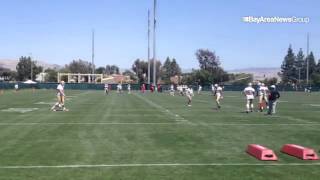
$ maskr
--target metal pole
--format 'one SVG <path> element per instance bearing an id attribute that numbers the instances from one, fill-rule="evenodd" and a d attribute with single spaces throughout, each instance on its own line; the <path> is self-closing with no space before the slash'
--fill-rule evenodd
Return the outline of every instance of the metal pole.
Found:
<path id="1" fill-rule="evenodd" d="M 157 22 L 156 17 L 156 12 L 157 0 L 154 0 L 154 20 L 153 35 L 153 81 L 155 87 L 157 82 L 156 81 L 156 26 Z"/>
<path id="2" fill-rule="evenodd" d="M 92 74 L 96 73 L 95 72 L 94 57 L 95 59 L 95 32 L 93 28 L 92 33 Z"/>
<path id="3" fill-rule="evenodd" d="M 306 72 L 307 70 L 306 74 L 307 72 L 306 77 L 307 81 L 307 85 L 309 85 L 309 32 L 307 35 L 307 59 L 306 57 L 307 65 L 307 69 Z"/>
<path id="4" fill-rule="evenodd" d="M 148 84 L 152 83 L 151 82 L 151 71 L 150 56 L 150 10 L 148 10 Z"/>
<path id="5" fill-rule="evenodd" d="M 30 53 L 30 58 L 31 66 L 30 64 L 31 68 L 30 66 L 31 70 L 31 75 L 30 80 L 33 80 L 33 62 L 32 53 Z"/>

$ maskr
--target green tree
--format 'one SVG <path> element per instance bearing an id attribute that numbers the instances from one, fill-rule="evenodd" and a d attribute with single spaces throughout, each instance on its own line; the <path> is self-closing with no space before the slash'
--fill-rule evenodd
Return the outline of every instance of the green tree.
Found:
<path id="1" fill-rule="evenodd" d="M 66 65 L 66 69 L 71 73 L 75 73 L 88 74 L 92 72 L 92 64 L 89 62 L 79 59 L 80 60 L 74 60 L 68 65 Z"/>
<path id="2" fill-rule="evenodd" d="M 11 69 L 5 68 L 0 66 L 0 78 L 6 81 L 12 81 L 16 79 L 17 73 L 14 71 L 9 70 Z"/>
<path id="3" fill-rule="evenodd" d="M 105 69 L 105 72 L 107 75 L 118 74 L 120 73 L 120 70 L 118 66 L 114 65 L 107 65 Z"/>
<path id="4" fill-rule="evenodd" d="M 107 65 L 105 69 L 106 69 L 106 73 L 107 75 L 111 75 L 111 65 Z"/>
<path id="5" fill-rule="evenodd" d="M 159 60 L 153 61 L 155 60 L 151 60 L 150 64 L 152 68 L 151 68 L 150 72 L 151 76 L 150 75 L 151 81 L 152 83 L 153 78 L 153 74 L 154 70 L 153 65 L 154 67 L 154 63 L 156 63 L 156 82 L 157 84 L 161 77 L 161 65 L 162 65 L 160 61 Z M 148 64 L 147 61 L 146 64 Z"/>
<path id="6" fill-rule="evenodd" d="M 106 68 L 104 67 L 98 67 L 95 71 L 95 73 L 100 74 L 105 74 L 106 70 Z"/>
<path id="7" fill-rule="evenodd" d="M 48 82 L 57 82 L 57 73 L 58 73 L 55 69 L 51 69 L 49 68 L 45 70 L 46 75 L 45 77 L 45 81 Z"/>
<path id="8" fill-rule="evenodd" d="M 131 80 L 136 81 L 137 81 L 137 77 L 136 74 L 129 70 L 125 70 L 122 74 L 125 76 L 129 76 Z"/>
<path id="9" fill-rule="evenodd" d="M 319 59 L 317 64 L 312 75 L 311 74 L 312 83 L 316 85 L 320 85 L 320 59 Z"/>
<path id="10" fill-rule="evenodd" d="M 181 69 L 175 58 L 173 58 L 171 64 L 171 73 L 170 71 L 171 76 L 181 75 Z"/>
<path id="11" fill-rule="evenodd" d="M 320 60 L 319 58 L 316 68 L 316 73 L 319 73 L 320 75 Z"/>
<path id="12" fill-rule="evenodd" d="M 132 70 L 136 75 L 138 79 L 139 82 L 142 83 L 146 83 L 147 77 L 146 77 L 148 70 L 148 62 L 138 59 L 136 59 L 133 64 L 132 66 Z"/>
<path id="13" fill-rule="evenodd" d="M 316 74 L 312 74 L 311 79 L 312 79 L 312 83 L 316 85 L 320 85 L 320 74 L 318 73 L 314 73 Z"/>
<path id="14" fill-rule="evenodd" d="M 220 58 L 213 52 L 209 50 L 199 49 L 196 53 L 196 57 L 199 63 L 200 70 L 193 73 L 196 77 L 194 78 L 197 79 L 197 83 L 202 84 L 221 83 L 229 80 L 229 78 L 228 74 L 224 71 L 222 67 L 220 67 Z"/>
<path id="15" fill-rule="evenodd" d="M 16 67 L 17 73 L 17 80 L 22 81 L 29 79 L 35 79 L 37 74 L 39 74 L 44 69 L 40 66 L 37 66 L 35 62 L 31 60 L 31 57 L 27 57 L 21 56 L 23 57 L 20 57 L 19 61 Z M 31 75 L 31 66 L 32 68 L 32 78 Z M 31 64 L 32 62 L 32 66 Z"/>
<path id="16" fill-rule="evenodd" d="M 283 62 L 281 66 L 281 74 L 282 82 L 285 83 L 296 83 L 297 81 L 296 77 L 296 73 L 295 73 L 294 69 L 296 62 L 295 60 L 296 58 L 291 46 L 291 44 L 288 49 L 287 55 L 285 57 Z"/>
<path id="17" fill-rule="evenodd" d="M 219 67 L 220 63 L 220 58 L 217 56 L 216 56 L 215 52 L 213 52 L 207 49 L 199 49 L 198 51 L 197 49 L 196 56 L 199 63 L 200 69 L 210 71 L 215 68 Z"/>
<path id="18" fill-rule="evenodd" d="M 203 85 L 204 84 L 210 84 L 210 82 L 214 82 L 213 81 L 210 76 L 210 72 L 202 69 L 198 70 L 197 70 L 193 72 L 194 76 L 193 80 L 194 79 L 197 80 L 193 82 L 189 82 L 190 84 L 194 84 L 198 83 Z"/>
<path id="19" fill-rule="evenodd" d="M 171 66 L 171 61 L 169 57 L 168 56 L 164 63 L 161 69 L 161 76 L 162 80 L 166 83 L 170 83 L 170 76 L 171 78 L 170 74 Z"/>
<path id="20" fill-rule="evenodd" d="M 197 80 L 196 77 L 197 79 L 196 74 L 195 76 L 197 70 L 195 70 L 193 69 L 191 73 L 183 73 L 182 75 L 181 84 L 196 84 Z"/>
<path id="21" fill-rule="evenodd" d="M 267 78 L 263 80 L 263 83 L 268 86 L 275 85 L 277 84 L 278 80 L 278 79 L 274 77 L 272 78 Z"/>
<path id="22" fill-rule="evenodd" d="M 316 71 L 317 67 L 317 66 L 313 52 L 311 51 L 309 55 L 306 60 L 307 61 L 309 61 L 309 74 L 311 75 Z"/>
<path id="23" fill-rule="evenodd" d="M 138 59 L 133 63 L 132 67 L 132 71 L 138 76 L 138 81 L 141 83 L 146 83 L 147 81 L 148 66 L 148 62 L 143 60 Z M 161 70 L 161 63 L 160 61 L 156 61 L 156 76 L 157 82 L 160 78 Z M 151 70 L 150 68 L 150 73 L 151 83 L 153 79 L 153 66 L 154 62 L 152 59 L 150 62 Z"/>
<path id="24" fill-rule="evenodd" d="M 175 59 L 173 57 L 172 62 L 168 56 L 162 67 L 161 68 L 161 78 L 164 82 L 168 84 L 172 82 L 171 81 L 170 78 L 177 75 L 181 75 L 181 69 Z"/>
<path id="25" fill-rule="evenodd" d="M 119 74 L 120 72 L 120 70 L 118 66 L 114 65 L 112 65 L 111 68 L 111 74 Z"/>
<path id="26" fill-rule="evenodd" d="M 221 68 L 215 68 L 213 72 L 214 76 L 212 76 L 212 72 L 205 70 L 202 69 L 194 70 L 193 69 L 191 73 L 183 74 L 182 75 L 182 83 L 185 83 L 190 85 L 194 84 L 195 85 L 199 84 L 204 85 L 206 85 L 218 83 L 223 83 L 229 81 L 229 75 Z"/>
<path id="27" fill-rule="evenodd" d="M 294 67 L 293 66 L 294 72 L 294 78 L 299 79 L 299 70 L 300 72 L 300 80 L 306 79 L 306 65 L 305 56 L 301 48 L 300 49 L 296 57 L 296 59 Z"/>

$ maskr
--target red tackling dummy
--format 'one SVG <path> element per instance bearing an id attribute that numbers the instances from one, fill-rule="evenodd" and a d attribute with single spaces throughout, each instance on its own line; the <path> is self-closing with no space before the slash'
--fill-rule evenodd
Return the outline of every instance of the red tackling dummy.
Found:
<path id="1" fill-rule="evenodd" d="M 315 151 L 313 149 L 304 147 L 299 145 L 291 144 L 288 144 L 284 145 L 281 151 L 282 152 L 287 154 L 298 158 L 304 160 L 319 160 L 319 158 Z"/>
<path id="2" fill-rule="evenodd" d="M 247 153 L 255 157 L 260 160 L 265 161 L 277 161 L 278 159 L 276 155 L 273 151 L 273 150 L 267 148 L 263 146 L 256 144 L 249 144 L 247 148 Z"/>

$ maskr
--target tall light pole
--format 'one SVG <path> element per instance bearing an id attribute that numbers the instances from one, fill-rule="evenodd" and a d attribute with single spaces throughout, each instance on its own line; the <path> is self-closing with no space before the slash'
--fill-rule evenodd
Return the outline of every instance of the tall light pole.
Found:
<path id="1" fill-rule="evenodd" d="M 156 87 L 156 82 L 157 84 L 156 79 L 156 25 L 157 23 L 156 16 L 157 0 L 154 0 L 154 19 L 153 34 L 153 82 Z"/>
<path id="2" fill-rule="evenodd" d="M 30 79 L 32 82 L 33 78 L 33 60 L 32 53 L 30 53 L 30 64 L 31 62 L 30 66 L 31 70 L 31 74 L 29 75 L 31 75 Z"/>
<path id="3" fill-rule="evenodd" d="M 309 85 L 309 32 L 307 35 L 307 58 L 306 59 L 307 63 L 307 67 L 306 74 L 307 72 L 306 77 L 307 81 L 307 85 Z"/>
<path id="4" fill-rule="evenodd" d="M 151 70 L 150 55 L 150 11 L 148 8 L 148 82 L 149 86 L 151 82 Z"/>
<path id="5" fill-rule="evenodd" d="M 92 60 L 92 74 L 96 73 L 95 72 L 94 57 L 95 59 L 95 31 L 93 28 L 92 33 L 92 58 L 91 56 Z"/>

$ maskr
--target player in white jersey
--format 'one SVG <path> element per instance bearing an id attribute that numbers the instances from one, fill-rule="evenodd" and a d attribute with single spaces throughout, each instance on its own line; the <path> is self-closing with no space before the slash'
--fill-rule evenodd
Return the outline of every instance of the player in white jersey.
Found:
<path id="1" fill-rule="evenodd" d="M 179 94 L 182 96 L 184 96 L 183 87 L 182 85 L 179 85 L 177 89 L 178 89 Z"/>
<path id="2" fill-rule="evenodd" d="M 246 97 L 247 102 L 246 107 L 246 111 L 247 113 L 252 112 L 253 112 L 254 105 L 253 102 L 255 95 L 255 90 L 252 86 L 252 83 L 249 83 L 248 87 L 245 88 L 244 91 L 243 91 Z"/>
<path id="3" fill-rule="evenodd" d="M 117 86 L 117 91 L 118 93 L 122 93 L 122 84 L 119 83 Z"/>
<path id="4" fill-rule="evenodd" d="M 193 95 L 194 97 L 193 90 L 190 86 L 188 89 L 187 87 L 185 91 L 186 95 L 187 99 L 188 99 L 187 106 L 191 106 L 192 100 Z"/>
<path id="5" fill-rule="evenodd" d="M 173 83 L 170 87 L 170 95 L 172 96 L 176 95 L 174 94 L 175 92 Z"/>
<path id="6" fill-rule="evenodd" d="M 19 86 L 20 85 L 16 84 L 14 86 L 15 91 L 17 92 L 19 90 Z"/>
<path id="7" fill-rule="evenodd" d="M 217 107 L 219 110 L 221 107 L 220 100 L 223 99 L 223 88 L 217 84 L 215 84 L 214 88 L 215 86 L 214 96 L 216 97 L 216 101 Z"/>
<path id="8" fill-rule="evenodd" d="M 185 92 L 186 92 L 186 91 L 189 87 L 187 85 L 183 85 L 182 87 L 182 91 Z"/>
<path id="9" fill-rule="evenodd" d="M 64 104 L 65 100 L 65 96 L 64 89 L 65 82 L 63 81 L 61 81 L 59 85 L 58 85 L 56 89 L 57 91 L 57 98 L 58 102 L 50 109 L 53 111 L 68 111 L 68 109 L 66 109 Z"/>
<path id="10" fill-rule="evenodd" d="M 259 91 L 260 88 L 262 84 L 261 82 L 258 82 L 255 90 L 257 90 L 255 91 L 258 92 L 258 93 L 257 92 L 256 94 L 257 98 L 259 95 Z"/>
<path id="11" fill-rule="evenodd" d="M 200 84 L 198 87 L 198 94 L 201 94 L 202 88 L 202 86 Z"/>
<path id="12" fill-rule="evenodd" d="M 266 87 L 264 83 L 261 83 L 261 84 L 258 90 L 259 100 L 259 110 L 262 112 L 263 111 L 265 106 L 267 106 L 268 102 L 268 97 L 269 91 L 268 87 Z"/>
<path id="13" fill-rule="evenodd" d="M 108 95 L 109 93 L 109 85 L 107 84 L 104 85 L 105 94 Z"/>
<path id="14" fill-rule="evenodd" d="M 184 84 L 183 89 L 184 94 L 186 94 L 186 92 L 189 87 L 190 86 L 185 85 Z M 193 90 L 192 88 L 192 92 L 193 94 Z"/>
<path id="15" fill-rule="evenodd" d="M 128 94 L 131 94 L 131 84 L 128 84 L 127 88 L 128 90 Z"/>
<path id="16" fill-rule="evenodd" d="M 191 94 L 193 96 L 194 96 L 194 92 L 192 87 L 191 85 L 189 89 Z"/>
<path id="17" fill-rule="evenodd" d="M 215 87 L 213 83 L 211 86 L 211 90 L 213 95 L 215 94 Z"/>

